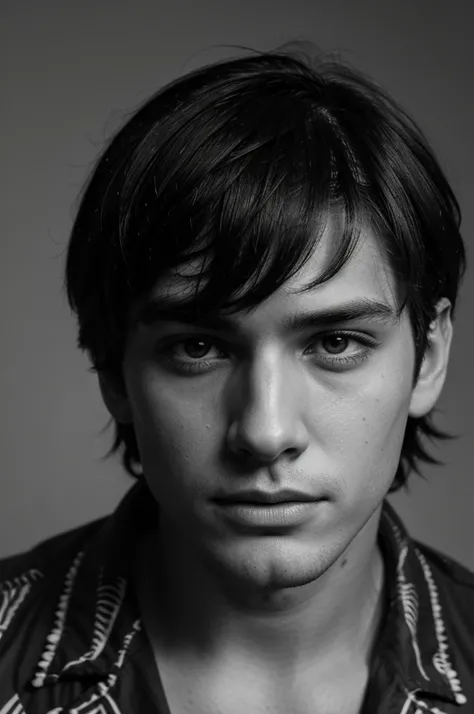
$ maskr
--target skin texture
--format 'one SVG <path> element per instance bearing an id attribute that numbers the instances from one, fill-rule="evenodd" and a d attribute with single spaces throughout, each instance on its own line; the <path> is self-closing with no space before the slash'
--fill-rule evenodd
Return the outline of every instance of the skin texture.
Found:
<path id="1" fill-rule="evenodd" d="M 218 332 L 172 322 L 136 327 L 130 334 L 123 370 L 126 394 L 102 376 L 101 387 L 108 409 L 121 422 L 133 421 L 146 480 L 161 509 L 160 524 L 143 545 L 139 559 L 139 578 L 150 638 L 168 651 L 210 662 L 249 661 L 271 664 L 272 671 L 302 671 L 302 663 L 311 661 L 330 682 L 335 661 L 350 673 L 352 660 L 367 658 L 380 618 L 384 570 L 376 542 L 381 508 L 398 466 L 407 417 L 425 415 L 435 404 L 444 383 L 451 338 L 449 303 L 441 301 L 417 384 L 413 385 L 415 352 L 408 314 L 396 315 L 395 285 L 373 234 L 367 229 L 348 264 L 332 279 L 309 292 L 295 292 L 322 270 L 332 242 L 330 225 L 319 248 L 293 279 L 250 313 L 238 313 L 233 329 Z M 325 499 L 303 525 L 274 534 L 259 530 L 243 533 L 224 519 L 212 500 L 216 495 L 250 488 L 272 491 L 290 487 Z M 392 317 L 320 325 L 297 332 L 289 331 L 284 321 L 301 313 L 333 309 L 350 301 L 371 299 L 392 308 Z M 174 296 L 188 289 L 184 279 L 170 275 L 156 284 L 155 295 Z"/>

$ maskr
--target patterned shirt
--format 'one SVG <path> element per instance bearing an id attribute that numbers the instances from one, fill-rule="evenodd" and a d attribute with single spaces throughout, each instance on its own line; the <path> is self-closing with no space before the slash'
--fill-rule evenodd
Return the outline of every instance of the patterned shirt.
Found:
<path id="1" fill-rule="evenodd" d="M 142 624 L 132 576 L 136 547 L 148 528 L 156 527 L 159 508 L 144 484 L 134 484 L 112 515 L 45 541 L 28 552 L 0 561 L 0 714 L 170 714 L 152 650 Z M 474 710 L 474 575 L 455 562 L 410 539 L 393 509 L 385 502 L 380 523 L 379 543 L 385 564 L 387 611 L 374 649 L 363 709 L 364 714 L 472 714 Z"/>

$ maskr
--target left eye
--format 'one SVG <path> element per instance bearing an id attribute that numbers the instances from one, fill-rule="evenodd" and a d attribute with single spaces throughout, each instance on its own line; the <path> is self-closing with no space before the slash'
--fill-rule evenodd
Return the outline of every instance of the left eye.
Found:
<path id="1" fill-rule="evenodd" d="M 321 339 L 320 343 L 324 349 L 327 353 L 336 355 L 345 352 L 347 349 L 351 340 L 350 336 L 342 335 L 335 334 L 333 335 L 327 335 Z"/>
<path id="2" fill-rule="evenodd" d="M 312 359 L 322 363 L 337 367 L 349 366 L 358 364 L 366 359 L 373 351 L 377 345 L 375 341 L 367 336 L 357 333 L 354 334 L 341 332 L 342 333 L 334 332 L 316 336 L 312 341 L 306 353 L 311 355 Z"/>

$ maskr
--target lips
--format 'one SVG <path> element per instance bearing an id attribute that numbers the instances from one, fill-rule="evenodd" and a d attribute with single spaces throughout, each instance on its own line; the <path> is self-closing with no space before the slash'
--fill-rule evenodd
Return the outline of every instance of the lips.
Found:
<path id="1" fill-rule="evenodd" d="M 244 533 L 264 533 L 283 534 L 292 532 L 314 518 L 324 510 L 324 503 L 325 499 L 312 496 L 306 493 L 292 490 L 286 490 L 275 492 L 253 491 L 243 491 L 218 497 L 215 501 L 217 512 L 232 528 Z"/>
<path id="2" fill-rule="evenodd" d="M 214 499 L 217 503 L 226 504 L 245 504 L 258 505 L 262 506 L 288 503 L 308 503 L 317 501 L 322 499 L 315 496 L 300 491 L 288 489 L 272 492 L 252 489 L 228 494 L 223 494 Z"/>

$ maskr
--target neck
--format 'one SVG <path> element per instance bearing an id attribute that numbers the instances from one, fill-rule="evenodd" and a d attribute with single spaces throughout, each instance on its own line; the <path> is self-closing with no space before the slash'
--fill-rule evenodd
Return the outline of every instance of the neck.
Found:
<path id="1" fill-rule="evenodd" d="M 376 512 L 342 554 L 320 577 L 304 586 L 271 592 L 244 592 L 220 579 L 179 539 L 167 539 L 166 532 L 151 533 L 143 544 L 137 566 L 137 585 L 145 625 L 153 645 L 176 655 L 191 656 L 212 662 L 232 655 L 252 658 L 273 667 L 292 668 L 306 662 L 321 663 L 339 657 L 345 661 L 354 660 L 368 662 L 382 614 L 383 561 L 376 544 L 380 512 Z M 153 563 L 157 564 L 152 572 L 149 565 Z"/>

